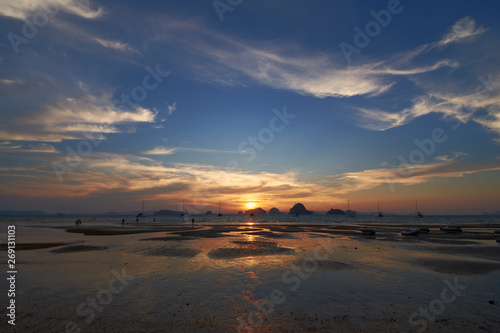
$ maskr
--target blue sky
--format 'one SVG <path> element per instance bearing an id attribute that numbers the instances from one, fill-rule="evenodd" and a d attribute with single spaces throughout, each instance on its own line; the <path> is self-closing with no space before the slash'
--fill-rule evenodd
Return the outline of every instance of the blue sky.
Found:
<path id="1" fill-rule="evenodd" d="M 384 1 L 375 3 L 371 1 L 166 1 L 149 3 L 130 1 L 29 0 L 16 2 L 0 2 L 0 95 L 2 99 L 0 133 L 0 209 L 38 209 L 53 212 L 93 212 L 134 210 L 145 200 L 149 209 L 177 209 L 184 199 L 195 213 L 214 208 L 220 200 L 226 212 L 236 212 L 252 201 L 267 210 L 274 206 L 286 211 L 297 201 L 316 211 L 345 207 L 348 199 L 356 210 L 373 211 L 379 201 L 384 211 L 410 213 L 416 199 L 426 213 L 473 214 L 500 209 L 500 151 L 500 77 L 499 4 L 494 1 Z"/>

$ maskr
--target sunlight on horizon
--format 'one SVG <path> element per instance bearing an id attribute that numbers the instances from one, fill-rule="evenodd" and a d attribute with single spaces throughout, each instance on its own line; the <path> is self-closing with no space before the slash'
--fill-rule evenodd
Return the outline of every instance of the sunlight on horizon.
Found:
<path id="1" fill-rule="evenodd" d="M 256 204 L 253 202 L 250 202 L 246 203 L 246 208 L 248 209 L 252 209 L 256 207 Z"/>

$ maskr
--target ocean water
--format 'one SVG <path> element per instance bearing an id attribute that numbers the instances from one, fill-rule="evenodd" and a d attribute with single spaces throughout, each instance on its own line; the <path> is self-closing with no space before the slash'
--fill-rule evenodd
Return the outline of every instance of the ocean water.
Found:
<path id="1" fill-rule="evenodd" d="M 500 216 L 476 215 L 429 215 L 422 218 L 414 218 L 410 215 L 391 215 L 380 218 L 368 215 L 359 215 L 353 218 L 337 215 L 303 215 L 297 216 L 285 214 L 275 215 L 260 215 L 252 217 L 244 215 L 226 214 L 221 217 L 214 215 L 208 216 L 204 215 L 172 216 L 145 216 L 140 218 L 137 224 L 135 216 L 128 215 L 124 216 L 100 216 L 96 215 L 86 216 L 0 216 L 0 223 L 30 225 L 39 225 L 74 226 L 75 221 L 79 219 L 83 222 L 83 226 L 119 226 L 124 218 L 127 225 L 168 225 L 191 224 L 191 219 L 195 219 L 195 224 L 247 224 L 251 223 L 274 224 L 320 224 L 324 225 L 361 224 L 389 224 L 406 226 L 421 225 L 439 226 L 444 225 L 477 225 L 500 224 Z"/>

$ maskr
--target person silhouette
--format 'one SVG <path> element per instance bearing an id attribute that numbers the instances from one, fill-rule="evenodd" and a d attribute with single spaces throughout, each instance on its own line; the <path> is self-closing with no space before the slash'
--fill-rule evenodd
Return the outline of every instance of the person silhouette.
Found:
<path id="1" fill-rule="evenodd" d="M 194 224 L 195 220 L 194 217 L 191 222 L 192 222 L 192 228 L 194 228 Z"/>

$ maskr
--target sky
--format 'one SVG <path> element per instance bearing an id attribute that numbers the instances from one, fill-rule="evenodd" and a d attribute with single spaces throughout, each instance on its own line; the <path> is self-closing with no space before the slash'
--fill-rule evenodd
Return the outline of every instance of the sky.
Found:
<path id="1" fill-rule="evenodd" d="M 500 210 L 500 26 L 498 1 L 454 1 L 282 0 L 151 1 L 38 0 L 0 1 L 0 210 L 43 210 L 50 213 L 89 213 L 139 210 L 144 200 L 146 210 L 180 209 L 184 200 L 192 214 L 218 209 L 219 201 L 225 214 L 246 209 L 252 203 L 266 210 L 275 207 L 287 212 L 298 201 L 312 210 L 346 209 L 348 199 L 353 210 L 371 212 L 380 204 L 381 211 L 403 214 L 413 213 L 416 200 L 423 214 L 478 214 Z"/>

